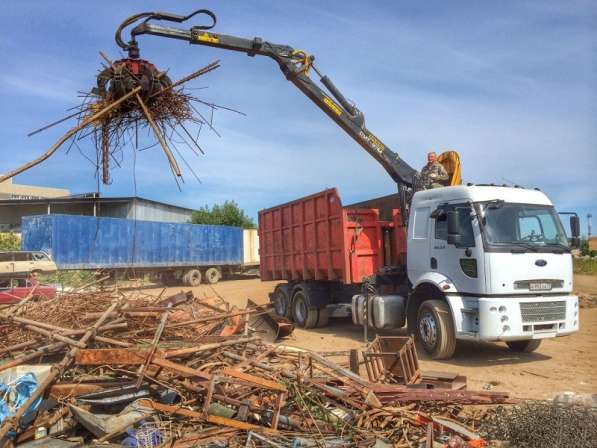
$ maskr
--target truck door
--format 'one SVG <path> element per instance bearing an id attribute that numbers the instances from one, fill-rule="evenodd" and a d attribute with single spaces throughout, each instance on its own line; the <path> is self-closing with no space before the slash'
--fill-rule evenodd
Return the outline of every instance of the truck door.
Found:
<path id="1" fill-rule="evenodd" d="M 430 221 L 431 206 L 419 206 L 412 209 L 408 231 L 407 258 L 408 274 L 409 278 L 414 284 L 420 276 L 429 271 L 430 261 Z"/>
<path id="2" fill-rule="evenodd" d="M 438 207 L 432 214 L 432 228 L 431 236 L 432 242 L 430 251 L 431 261 L 431 270 L 442 273 L 452 281 L 459 292 L 479 293 L 483 292 L 484 286 L 483 252 L 481 244 L 476 244 L 473 223 L 472 208 L 467 204 L 446 204 Z M 457 211 L 462 231 L 462 242 L 457 245 L 448 243 L 447 211 Z"/>

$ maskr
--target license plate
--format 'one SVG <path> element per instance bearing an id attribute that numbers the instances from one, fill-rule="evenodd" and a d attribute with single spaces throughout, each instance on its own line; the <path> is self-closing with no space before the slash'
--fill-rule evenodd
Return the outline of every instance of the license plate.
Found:
<path id="1" fill-rule="evenodd" d="M 548 282 L 532 282 L 530 283 L 529 284 L 529 290 L 532 291 L 542 291 L 551 290 L 552 288 L 552 284 Z"/>

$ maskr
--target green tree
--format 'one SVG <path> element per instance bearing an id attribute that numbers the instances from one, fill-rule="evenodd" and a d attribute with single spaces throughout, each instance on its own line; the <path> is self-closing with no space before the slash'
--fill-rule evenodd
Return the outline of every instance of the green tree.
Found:
<path id="1" fill-rule="evenodd" d="M 234 200 L 230 201 L 225 201 L 222 205 L 214 204 L 211 208 L 207 205 L 204 206 L 192 213 L 191 223 L 196 224 L 226 225 L 240 227 L 247 229 L 254 229 L 256 226 L 252 218 L 247 215 L 238 205 Z"/>
<path id="2" fill-rule="evenodd" d="M 0 250 L 4 250 L 11 251 L 20 250 L 21 242 L 19 235 L 11 232 L 6 233 L 0 233 Z"/>

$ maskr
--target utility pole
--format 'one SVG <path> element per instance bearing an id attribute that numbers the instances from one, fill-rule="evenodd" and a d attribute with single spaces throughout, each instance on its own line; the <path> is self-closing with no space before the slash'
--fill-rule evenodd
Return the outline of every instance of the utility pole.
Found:
<path id="1" fill-rule="evenodd" d="M 592 215 L 593 214 L 589 213 L 587 215 L 587 220 L 588 232 L 587 239 L 589 239 L 591 238 L 592 228 L 592 224 L 591 219 L 592 221 Z"/>

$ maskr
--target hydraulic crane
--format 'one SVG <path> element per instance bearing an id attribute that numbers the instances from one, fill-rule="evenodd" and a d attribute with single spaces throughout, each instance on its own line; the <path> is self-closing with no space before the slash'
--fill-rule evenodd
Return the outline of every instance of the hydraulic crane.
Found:
<path id="1" fill-rule="evenodd" d="M 408 208 L 418 173 L 370 131 L 366 127 L 363 113 L 353 104 L 349 102 L 328 77 L 321 74 L 315 65 L 315 57 L 305 52 L 286 45 L 275 44 L 257 37 L 249 39 L 207 31 L 216 25 L 216 15 L 209 10 L 201 9 L 185 16 L 160 12 L 149 12 L 137 14 L 128 18 L 118 27 L 115 37 L 117 44 L 127 52 L 130 61 L 140 60 L 137 36 L 146 34 L 186 41 L 190 43 L 246 53 L 249 56 L 262 55 L 274 59 L 287 79 L 291 82 L 371 155 L 374 159 L 378 161 L 397 184 L 400 200 L 401 213 L 405 223 L 408 217 Z M 204 16 L 212 20 L 209 24 L 192 26 L 188 29 L 161 26 L 151 22 L 160 21 L 182 23 L 195 16 Z M 131 39 L 127 44 L 121 37 L 125 28 L 141 20 L 143 21 L 131 30 Z M 326 91 L 310 77 L 311 69 L 317 74 Z"/>

